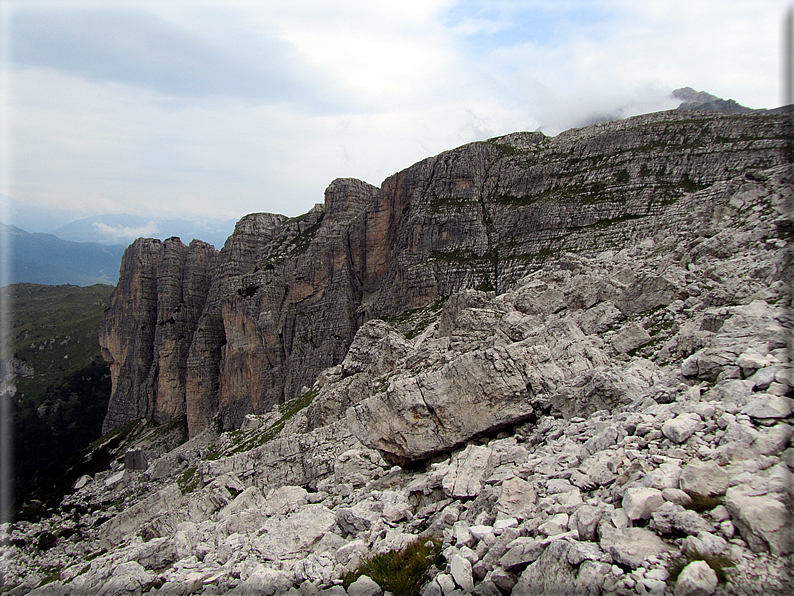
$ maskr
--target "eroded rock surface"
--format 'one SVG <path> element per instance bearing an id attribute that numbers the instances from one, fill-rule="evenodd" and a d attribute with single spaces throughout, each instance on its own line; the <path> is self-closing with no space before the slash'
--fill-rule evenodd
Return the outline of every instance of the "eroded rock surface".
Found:
<path id="1" fill-rule="evenodd" d="M 785 202 L 793 198 L 785 166 L 774 166 L 774 140 L 754 145 L 739 133 L 760 134 L 767 120 L 693 119 L 703 128 L 686 152 L 656 153 L 657 135 L 692 130 L 667 113 L 565 133 L 553 139 L 526 132 L 448 152 L 394 176 L 379 190 L 350 181 L 335 182 L 324 205 L 300 220 L 260 215 L 247 217 L 218 256 L 185 369 L 184 410 L 192 435 L 183 445 L 129 440 L 145 456 L 147 470 L 125 469 L 121 459 L 94 476 L 82 476 L 55 510 L 5 527 L 4 582 L 11 594 L 249 594 L 375 594 L 385 588 L 363 579 L 344 589 L 341 578 L 368 556 L 400 549 L 417 540 L 439 542 L 443 558 L 424 579 L 423 595 L 473 594 L 790 594 L 792 471 L 792 373 L 786 355 L 785 268 L 788 261 Z M 118 387 L 133 369 L 140 383 L 113 410 L 122 420 L 142 392 L 149 396 L 133 417 L 147 418 L 161 400 L 143 349 L 136 368 L 118 361 Z M 568 170 L 554 187 L 555 163 L 539 159 L 563 149 L 592 169 Z M 584 187 L 592 201 L 574 214 L 558 193 L 569 183 Z M 590 186 L 616 171 L 590 162 L 595 148 L 627 172 L 606 189 Z M 545 262 L 514 258 L 533 237 L 534 246 L 565 246 Z M 656 199 L 684 170 L 691 176 L 682 195 Z M 716 582 L 705 556 L 726 558 L 728 583 Z M 715 141 L 736 149 L 729 160 L 696 139 Z M 312 326 L 323 317 L 336 336 L 325 336 Z M 470 230 L 461 249 L 458 224 Z M 159 301 L 152 281 L 147 301 Z M 501 234 L 521 240 L 507 247 Z"/>

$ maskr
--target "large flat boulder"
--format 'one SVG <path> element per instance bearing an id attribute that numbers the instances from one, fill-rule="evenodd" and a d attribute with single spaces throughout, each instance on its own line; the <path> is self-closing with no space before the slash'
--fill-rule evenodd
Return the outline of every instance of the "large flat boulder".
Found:
<path id="1" fill-rule="evenodd" d="M 361 442 L 380 451 L 384 458 L 391 463 L 402 464 L 427 458 L 447 451 L 477 435 L 522 421 L 534 412 L 535 406 L 527 391 L 528 379 L 525 369 L 526 363 L 515 360 L 505 348 L 491 348 L 463 354 L 438 370 L 398 377 L 393 380 L 386 391 L 375 395 L 348 409 L 347 420 L 350 427 Z"/>

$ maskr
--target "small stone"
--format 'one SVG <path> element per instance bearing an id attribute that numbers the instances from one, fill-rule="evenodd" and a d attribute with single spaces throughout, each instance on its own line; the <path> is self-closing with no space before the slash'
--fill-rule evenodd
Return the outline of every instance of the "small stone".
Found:
<path id="1" fill-rule="evenodd" d="M 727 520 L 731 517 L 726 507 L 721 504 L 710 511 L 709 515 L 717 522 L 722 522 Z"/>
<path id="2" fill-rule="evenodd" d="M 510 517 L 510 518 L 503 519 L 495 521 L 493 528 L 495 534 L 499 534 L 505 529 L 511 527 L 516 527 L 518 524 L 518 519 Z"/>
<path id="3" fill-rule="evenodd" d="M 475 540 L 480 541 L 485 540 L 488 535 L 493 536 L 494 532 L 494 528 L 491 526 L 479 525 L 475 525 L 468 528 L 471 535 Z"/>
<path id="4" fill-rule="evenodd" d="M 680 489 L 676 488 L 666 488 L 661 492 L 665 500 L 685 507 L 692 503 L 692 498 L 687 493 Z"/>
<path id="5" fill-rule="evenodd" d="M 548 536 L 555 536 L 566 532 L 568 529 L 569 516 L 565 513 L 561 513 L 551 517 L 538 528 L 539 531 Z"/>
<path id="6" fill-rule="evenodd" d="M 73 487 L 75 490 L 79 490 L 85 486 L 92 480 L 91 476 L 85 475 L 83 475 L 76 481 Z"/>
<path id="7" fill-rule="evenodd" d="M 347 592 L 349 596 L 379 596 L 384 593 L 381 588 L 372 579 L 365 575 L 362 575 L 348 587 Z"/>
<path id="8" fill-rule="evenodd" d="M 675 596 L 709 596 L 715 592 L 718 584 L 718 579 L 715 572 L 703 561 L 693 561 L 682 570 L 677 579 L 674 592 Z"/>
<path id="9" fill-rule="evenodd" d="M 661 491 L 651 488 L 629 488 L 624 494 L 622 502 L 623 509 L 630 520 L 649 519 L 652 513 L 665 501 Z"/>
<path id="10" fill-rule="evenodd" d="M 442 592 L 445 594 L 449 594 L 454 590 L 456 585 L 454 580 L 451 575 L 444 573 L 437 575 L 436 580 L 441 588 Z"/>
<path id="11" fill-rule="evenodd" d="M 673 442 L 679 444 L 685 441 L 701 428 L 703 423 L 697 414 L 688 413 L 677 416 L 665 422 L 662 427 L 662 434 Z"/>
<path id="12" fill-rule="evenodd" d="M 458 586 L 460 586 L 465 592 L 471 592 L 474 588 L 474 583 L 472 573 L 472 567 L 470 562 L 466 559 L 459 555 L 454 555 L 450 561 L 450 573 Z"/>

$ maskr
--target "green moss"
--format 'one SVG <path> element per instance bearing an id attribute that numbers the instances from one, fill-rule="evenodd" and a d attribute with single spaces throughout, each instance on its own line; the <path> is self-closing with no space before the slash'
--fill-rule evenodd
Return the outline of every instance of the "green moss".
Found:
<path id="1" fill-rule="evenodd" d="M 688 174 L 683 174 L 681 181 L 680 186 L 685 193 L 693 193 L 707 188 L 710 184 L 704 184 L 696 182 L 691 179 Z"/>
<path id="2" fill-rule="evenodd" d="M 197 469 L 195 466 L 187 469 L 182 475 L 178 481 L 178 484 L 183 495 L 193 492 L 199 485 L 201 481 L 201 476 L 197 473 Z"/>
<path id="3" fill-rule="evenodd" d="M 385 318 L 386 321 L 395 326 L 405 335 L 407 339 L 412 339 L 416 337 L 432 323 L 439 316 L 447 297 L 440 297 L 435 300 L 426 306 L 406 311 L 394 317 Z"/>
<path id="4" fill-rule="evenodd" d="M 322 213 L 316 222 L 298 234 L 293 241 L 293 247 L 291 251 L 293 255 L 300 255 L 306 252 L 310 244 L 320 227 L 324 218 L 324 213 Z"/>
<path id="5" fill-rule="evenodd" d="M 391 592 L 395 596 L 414 596 L 419 595 L 422 587 L 428 579 L 427 573 L 432 565 L 440 566 L 443 560 L 440 554 L 441 550 L 441 540 L 425 540 L 419 539 L 412 543 L 402 550 L 375 555 L 363 561 L 355 571 L 347 574 L 343 577 L 343 585 L 346 589 L 362 575 L 366 575 L 376 583 L 385 591 Z"/>
<path id="6" fill-rule="evenodd" d="M 514 146 L 498 142 L 499 137 L 488 140 L 484 142 L 497 149 L 502 156 L 512 156 L 520 152 L 519 150 Z"/>
<path id="7" fill-rule="evenodd" d="M 145 419 L 136 419 L 113 429 L 92 443 L 91 447 L 95 448 L 108 447 L 114 440 L 123 441 L 128 438 L 133 431 L 140 425 L 145 423 Z"/>
<path id="8" fill-rule="evenodd" d="M 296 414 L 308 406 L 319 393 L 319 388 L 314 388 L 278 406 L 280 416 L 278 420 L 269 426 L 246 432 L 240 431 L 230 431 L 227 435 L 230 445 L 222 450 L 214 450 L 208 459 L 214 459 L 248 451 L 265 444 L 278 436 L 287 422 Z"/>

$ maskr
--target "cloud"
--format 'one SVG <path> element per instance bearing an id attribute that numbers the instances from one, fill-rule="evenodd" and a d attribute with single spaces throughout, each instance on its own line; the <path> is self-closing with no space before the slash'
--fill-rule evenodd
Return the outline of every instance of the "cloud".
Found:
<path id="1" fill-rule="evenodd" d="M 778 106 L 778 36 L 785 3 L 780 0 L 671 1 L 663 5 L 625 0 L 582 1 L 570 0 L 346 0 L 154 2 L 143 0 L 81 4 L 71 0 L 57 3 L 15 2 L 9 29 L 12 134 L 8 143 L 14 169 L 13 182 L 1 190 L 42 212 L 68 210 L 78 217 L 107 212 L 129 212 L 160 219 L 190 215 L 226 219 L 261 210 L 298 216 L 322 200 L 324 187 L 336 177 L 356 177 L 374 184 L 421 159 L 467 142 L 540 126 L 547 135 L 602 119 L 676 107 L 667 97 L 676 87 L 691 86 L 752 107 Z"/>
<path id="2" fill-rule="evenodd" d="M 104 241 L 119 243 L 123 241 L 128 242 L 140 237 L 153 237 L 158 235 L 160 231 L 157 223 L 153 221 L 149 221 L 147 225 L 138 227 L 126 227 L 119 225 L 113 226 L 99 222 L 94 222 L 93 226 L 98 233 L 103 237 Z"/>
<path id="3" fill-rule="evenodd" d="M 321 70 L 309 65 L 292 44 L 279 38 L 274 30 L 261 31 L 256 35 L 244 30 L 238 32 L 234 48 L 223 47 L 148 12 L 127 8 L 81 9 L 14 10 L 9 28 L 13 36 L 9 54 L 12 61 L 22 66 L 54 69 L 96 81 L 109 81 L 143 87 L 166 95 L 190 98 L 229 96 L 269 103 L 286 101 L 309 106 L 313 109 L 342 109 L 342 100 L 330 79 Z"/>

